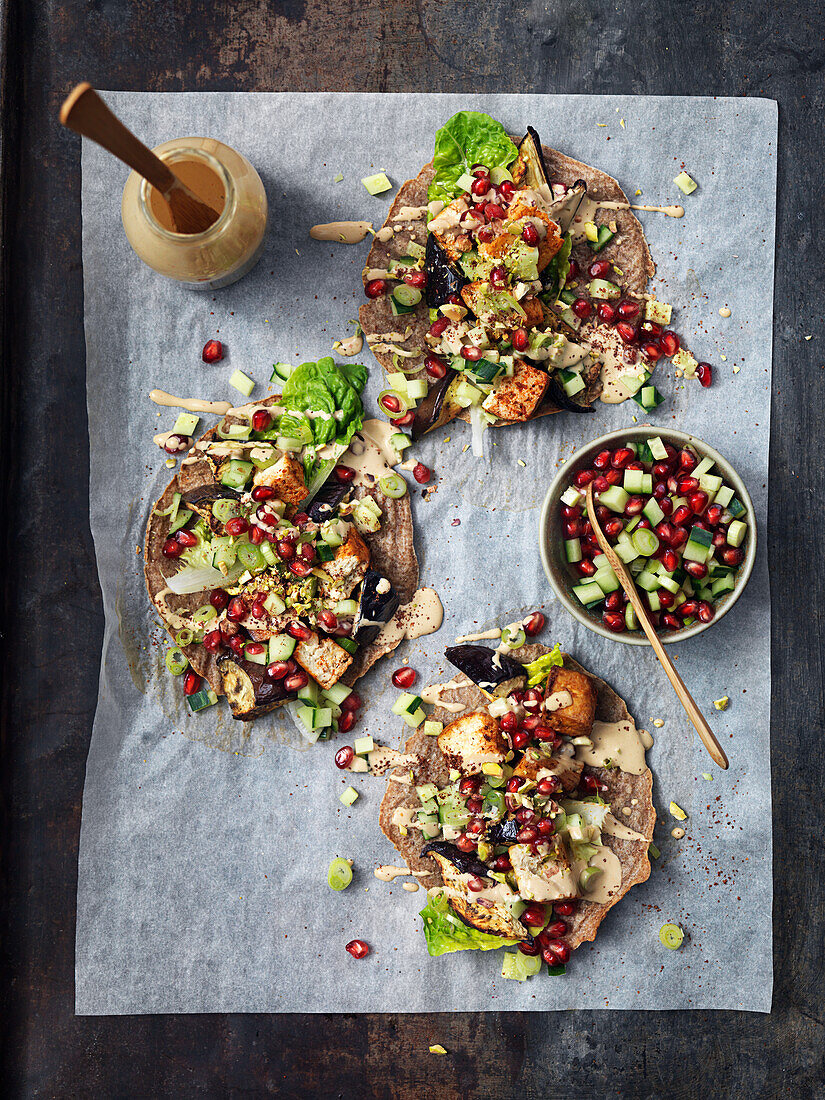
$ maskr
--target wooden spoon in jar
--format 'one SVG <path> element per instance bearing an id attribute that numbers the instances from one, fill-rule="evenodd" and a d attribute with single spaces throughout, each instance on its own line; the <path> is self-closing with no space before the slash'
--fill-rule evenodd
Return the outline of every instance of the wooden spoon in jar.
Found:
<path id="1" fill-rule="evenodd" d="M 181 234 L 196 234 L 206 231 L 218 218 L 220 213 L 198 198 L 174 173 L 168 166 L 121 123 L 87 81 L 76 86 L 63 103 L 59 115 L 61 123 L 68 128 L 96 142 L 126 164 L 151 184 L 168 204 L 174 229 Z"/>
<path id="2" fill-rule="evenodd" d="M 633 579 L 602 531 L 595 510 L 592 484 L 588 484 L 586 492 L 587 515 L 600 546 L 633 607 L 637 618 L 687 714 L 712 759 L 720 768 L 727 769 L 729 765 L 727 757 L 680 676 L 649 619 Z"/>

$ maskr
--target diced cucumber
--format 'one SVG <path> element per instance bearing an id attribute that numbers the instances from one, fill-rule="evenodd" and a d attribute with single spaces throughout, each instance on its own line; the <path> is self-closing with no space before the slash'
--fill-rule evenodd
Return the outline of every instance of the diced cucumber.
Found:
<path id="1" fill-rule="evenodd" d="M 709 547 L 704 544 L 689 538 L 684 547 L 683 554 L 684 559 L 703 563 L 707 560 Z"/>
<path id="2" fill-rule="evenodd" d="M 198 415 L 188 412 L 181 412 L 178 416 L 172 429 L 173 433 L 188 436 L 193 436 L 201 419 Z"/>
<path id="3" fill-rule="evenodd" d="M 659 573 L 658 578 L 659 586 L 674 594 L 674 595 L 680 591 L 681 584 L 669 575 Z"/>
<path id="4" fill-rule="evenodd" d="M 267 647 L 264 647 L 261 653 L 249 652 L 249 645 L 256 645 L 259 643 L 247 643 L 244 649 L 244 658 L 248 661 L 263 665 L 267 664 Z"/>
<path id="5" fill-rule="evenodd" d="M 588 285 L 588 294 L 593 298 L 609 300 L 613 299 L 617 299 L 621 297 L 621 288 L 614 283 L 603 279 L 593 279 Z"/>
<path id="6" fill-rule="evenodd" d="M 309 678 L 308 683 L 297 691 L 297 696 L 300 701 L 316 709 L 320 702 L 321 689 L 315 679 Z"/>
<path id="7" fill-rule="evenodd" d="M 664 514 L 658 502 L 655 498 L 651 497 L 644 506 L 643 511 L 644 515 L 654 527 L 664 520 Z"/>
<path id="8" fill-rule="evenodd" d="M 653 493 L 653 479 L 652 474 L 646 473 L 643 475 L 642 490 L 642 494 L 649 495 Z"/>
<path id="9" fill-rule="evenodd" d="M 605 491 L 600 494 L 598 503 L 617 513 L 623 513 L 630 495 L 620 486 L 616 485 L 610 485 Z"/>
<path id="10" fill-rule="evenodd" d="M 416 786 L 416 793 L 417 793 L 421 803 L 424 804 L 436 798 L 439 792 L 437 786 L 431 783 Z"/>
<path id="11" fill-rule="evenodd" d="M 643 487 L 644 471 L 633 469 L 627 469 L 624 471 L 623 484 L 624 489 L 630 494 L 637 494 L 643 492 Z"/>
<path id="12" fill-rule="evenodd" d="M 421 706 L 422 700 L 419 696 L 408 693 L 402 693 L 399 697 L 393 704 L 391 708 L 392 712 L 399 716 L 405 716 L 413 713 Z"/>
<path id="13" fill-rule="evenodd" d="M 638 393 L 634 395 L 634 400 L 646 410 L 649 411 L 656 408 L 664 399 L 655 386 L 650 385 L 646 385 L 641 387 Z"/>
<path id="14" fill-rule="evenodd" d="M 353 787 L 349 786 L 344 790 L 339 799 L 345 806 L 352 806 L 359 797 L 358 792 Z"/>
<path id="15" fill-rule="evenodd" d="M 426 397 L 429 389 L 427 381 L 423 379 L 408 380 L 406 387 L 407 394 L 411 401 L 418 401 Z"/>
<path id="16" fill-rule="evenodd" d="M 237 459 L 232 459 L 221 467 L 221 484 L 227 487 L 233 488 L 238 490 L 242 489 L 253 472 L 254 467 L 251 462 Z"/>
<path id="17" fill-rule="evenodd" d="M 255 382 L 241 370 L 236 370 L 229 379 L 229 384 L 247 398 L 250 396 L 255 386 Z"/>
<path id="18" fill-rule="evenodd" d="M 734 491 L 730 486 L 723 485 L 717 492 L 714 502 L 720 505 L 724 508 L 728 507 L 734 496 Z"/>
<path id="19" fill-rule="evenodd" d="M 283 362 L 276 362 L 273 366 L 272 374 L 270 380 L 271 381 L 278 379 L 282 381 L 286 381 L 294 369 L 294 368 L 291 364 Z"/>
<path id="20" fill-rule="evenodd" d="M 208 688 L 204 688 L 199 691 L 186 697 L 191 712 L 197 712 L 202 710 L 217 703 L 218 698 L 215 692 Z"/>
<path id="21" fill-rule="evenodd" d="M 707 473 L 704 473 L 699 479 L 701 489 L 705 491 L 713 498 L 722 486 L 722 479 L 720 476 Z"/>
<path id="22" fill-rule="evenodd" d="M 622 534 L 628 536 L 629 536 L 638 525 L 642 517 L 638 515 L 631 518 L 626 525 Z"/>
<path id="23" fill-rule="evenodd" d="M 672 312 L 672 307 L 670 304 L 658 301 L 655 299 L 650 299 L 646 302 L 645 313 L 645 320 L 665 325 L 670 323 Z"/>
<path id="24" fill-rule="evenodd" d="M 282 614 L 285 610 L 285 603 L 276 593 L 270 592 L 263 601 L 264 607 L 270 615 L 275 616 Z"/>
<path id="25" fill-rule="evenodd" d="M 647 592 L 654 592 L 661 586 L 660 581 L 660 577 L 652 572 L 645 570 L 636 577 L 636 584 Z"/>
<path id="26" fill-rule="evenodd" d="M 291 658 L 297 643 L 295 639 L 285 633 L 271 637 L 269 641 L 269 663 L 285 661 Z"/>
<path id="27" fill-rule="evenodd" d="M 562 386 L 567 396 L 572 397 L 574 396 L 585 388 L 585 383 L 580 373 L 560 371 L 559 376 L 562 381 Z"/>
<path id="28" fill-rule="evenodd" d="M 595 241 L 588 239 L 589 246 L 593 252 L 598 252 L 607 244 L 612 240 L 615 234 L 606 224 L 598 225 L 597 234 Z"/>
<path id="29" fill-rule="evenodd" d="M 423 733 L 428 736 L 438 736 L 443 730 L 443 723 L 431 720 L 428 720 L 424 722 Z"/>
<path id="30" fill-rule="evenodd" d="M 645 371 L 643 374 L 627 373 L 619 376 L 618 381 L 627 393 L 628 397 L 634 397 L 649 378 L 649 374 Z"/>
<path id="31" fill-rule="evenodd" d="M 713 537 L 711 532 L 701 527 L 692 526 L 689 536 L 689 540 L 701 545 L 709 548 L 711 546 Z"/>
<path id="32" fill-rule="evenodd" d="M 713 468 L 715 462 L 705 455 L 698 463 L 690 473 L 690 476 L 699 479 Z"/>
<path id="33" fill-rule="evenodd" d="M 647 600 L 651 611 L 656 612 L 661 609 L 661 603 L 657 590 L 647 592 Z"/>
<path id="34" fill-rule="evenodd" d="M 592 579 L 605 595 L 617 590 L 620 586 L 615 574 L 612 569 L 608 567 L 607 569 L 598 570 Z"/>
<path id="35" fill-rule="evenodd" d="M 349 653 L 353 655 L 358 651 L 358 644 L 351 638 L 342 637 L 337 639 L 336 638 L 337 643 Z"/>
<path id="36" fill-rule="evenodd" d="M 594 566 L 597 570 L 610 568 L 610 564 L 606 555 L 602 553 L 598 553 L 592 560 Z"/>
<path id="37" fill-rule="evenodd" d="M 619 542 L 614 548 L 617 555 L 622 562 L 628 564 L 636 560 L 639 556 L 638 552 L 629 538 L 624 542 Z"/>
<path id="38" fill-rule="evenodd" d="M 733 520 L 728 528 L 727 537 L 727 541 L 730 546 L 735 547 L 741 546 L 747 532 L 747 524 L 739 520 Z"/>
<path id="39" fill-rule="evenodd" d="M 646 570 L 648 564 L 647 560 L 639 556 L 629 564 L 629 570 L 634 577 Z"/>
<path id="40" fill-rule="evenodd" d="M 584 498 L 582 492 L 577 488 L 573 486 L 569 486 L 561 496 L 561 502 L 570 507 L 578 506 Z"/>
<path id="41" fill-rule="evenodd" d="M 335 548 L 325 543 L 321 542 L 317 544 L 316 548 L 318 560 L 323 563 L 327 563 L 335 559 Z"/>
<path id="42" fill-rule="evenodd" d="M 667 457 L 667 451 L 665 445 L 660 437 L 653 437 L 647 441 L 652 457 L 656 461 L 664 461 Z"/>
<path id="43" fill-rule="evenodd" d="M 354 739 L 353 748 L 356 755 L 366 755 L 375 749 L 375 743 L 371 735 L 366 735 Z"/>
<path id="44" fill-rule="evenodd" d="M 340 682 L 333 685 L 329 688 L 323 690 L 323 697 L 328 700 L 336 706 L 340 706 L 347 697 L 352 693 L 352 689 L 346 685 Z"/>
<path id="45" fill-rule="evenodd" d="M 565 540 L 565 545 L 566 559 L 569 563 L 574 564 L 580 562 L 582 559 L 581 542 L 579 538 Z"/>
<path id="46" fill-rule="evenodd" d="M 417 812 L 418 820 L 423 823 L 436 824 L 438 820 L 437 811 L 438 808 L 435 799 L 424 802 L 420 810 Z"/>
<path id="47" fill-rule="evenodd" d="M 685 195 L 690 195 L 697 189 L 698 185 L 696 181 L 685 171 L 681 171 L 673 181 Z"/>
<path id="48" fill-rule="evenodd" d="M 406 724 L 412 728 L 416 728 L 422 724 L 426 719 L 426 715 L 423 709 L 420 707 L 412 713 L 406 713 L 402 715 Z"/>
<path id="49" fill-rule="evenodd" d="M 605 597 L 601 587 L 592 580 L 573 586 L 572 590 L 574 594 L 581 603 L 585 605 L 600 601 Z"/>
<path id="50" fill-rule="evenodd" d="M 735 497 L 728 503 L 727 508 L 733 517 L 738 519 L 745 515 L 746 510 L 743 504 Z"/>
<path id="51" fill-rule="evenodd" d="M 463 191 L 469 192 L 475 182 L 475 177 L 469 173 L 465 172 L 456 180 L 456 186 Z"/>
<path id="52" fill-rule="evenodd" d="M 726 592 L 733 590 L 736 582 L 734 574 L 727 574 L 714 580 L 711 585 L 711 591 L 714 598 L 719 596 Z"/>
<path id="53" fill-rule="evenodd" d="M 397 432 L 389 437 L 389 444 L 395 451 L 399 453 L 412 445 L 412 440 L 409 436 L 402 432 Z"/>
<path id="54" fill-rule="evenodd" d="M 639 626 L 635 611 L 632 604 L 628 602 L 625 612 L 625 622 L 628 630 L 637 630 Z"/>
<path id="55" fill-rule="evenodd" d="M 367 190 L 369 194 L 374 196 L 391 189 L 393 185 L 387 176 L 385 172 L 379 172 L 361 179 L 362 184 Z"/>
<path id="56" fill-rule="evenodd" d="M 339 616 L 355 616 L 358 612 L 358 602 L 351 599 L 346 599 L 335 602 L 334 613 Z"/>
<path id="57" fill-rule="evenodd" d="M 246 440 L 250 438 L 252 430 L 250 425 L 234 424 L 230 424 L 224 434 L 227 439 Z"/>

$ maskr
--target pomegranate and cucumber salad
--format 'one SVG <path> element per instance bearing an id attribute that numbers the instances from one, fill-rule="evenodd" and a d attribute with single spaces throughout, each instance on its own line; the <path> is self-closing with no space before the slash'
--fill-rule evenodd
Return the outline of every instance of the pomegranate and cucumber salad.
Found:
<path id="1" fill-rule="evenodd" d="M 467 643 L 447 649 L 446 657 L 463 675 L 437 688 L 437 708 L 424 718 L 421 698 L 403 694 L 394 708 L 415 731 L 393 758 L 397 765 L 380 810 L 380 826 L 431 895 L 421 914 L 430 955 L 470 949 L 517 948 L 503 956 L 502 977 L 524 981 L 547 964 L 551 974 L 561 973 L 579 943 L 592 940 L 609 908 L 650 872 L 648 850 L 655 822 L 651 774 L 644 761 L 648 744 L 616 692 L 559 650 L 524 641 L 525 629 L 505 632 L 497 649 Z M 374 754 L 359 768 L 352 752 L 338 766 L 367 771 Z"/>
<path id="2" fill-rule="evenodd" d="M 670 326 L 671 306 L 647 294 L 647 282 L 655 270 L 642 229 L 620 185 L 607 174 L 542 145 L 532 127 L 516 146 L 500 122 L 481 112 L 461 111 L 436 133 L 434 160 L 403 185 L 371 249 L 364 275 L 365 302 L 359 319 L 369 345 L 387 373 L 388 385 L 379 402 L 393 423 L 418 435 L 459 416 L 471 422 L 476 443 L 486 425 L 521 422 L 558 409 L 586 413 L 597 398 L 613 403 L 633 397 L 647 410 L 662 400 L 650 378 L 659 360 L 671 359 L 676 373 L 710 384 L 711 366 L 699 364 Z"/>
<path id="3" fill-rule="evenodd" d="M 326 359 L 290 370 L 281 395 L 230 410 L 217 427 L 195 442 L 149 518 L 145 554 L 148 591 L 176 645 L 165 655 L 168 670 L 181 678 L 191 711 L 202 710 L 226 694 L 235 718 L 249 721 L 286 702 L 309 741 L 353 728 L 360 701 L 351 684 L 380 656 L 395 647 L 397 639 L 377 640 L 417 581 L 417 565 L 412 544 L 412 521 L 405 481 L 385 464 L 381 478 L 373 461 L 367 474 L 361 465 L 373 456 L 363 434 L 361 392 L 368 376 L 365 367 Z"/>
<path id="4" fill-rule="evenodd" d="M 590 466 L 579 470 L 561 497 L 558 516 L 568 568 L 576 581 L 571 590 L 577 601 L 601 617 L 605 626 L 616 634 L 640 629 L 634 612 L 587 519 L 585 497 L 587 486 L 592 484 L 597 517 L 604 534 L 634 578 L 654 625 L 662 631 L 678 631 L 697 622 L 712 622 L 719 602 L 736 587 L 738 571 L 744 561 L 750 518 L 744 505 L 716 471 L 713 460 L 689 446 L 678 449 L 655 435 L 642 442 L 628 442 L 597 454 Z"/>

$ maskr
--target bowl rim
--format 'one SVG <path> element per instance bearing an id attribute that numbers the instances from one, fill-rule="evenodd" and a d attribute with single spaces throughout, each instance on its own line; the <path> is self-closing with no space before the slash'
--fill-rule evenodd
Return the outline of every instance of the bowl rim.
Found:
<path id="1" fill-rule="evenodd" d="M 567 611 L 590 630 L 608 639 L 630 645 L 651 646 L 645 634 L 613 633 L 584 608 L 577 605 L 574 600 L 556 581 L 553 572 L 548 533 L 551 511 L 558 503 L 558 499 L 568 484 L 573 468 L 581 464 L 582 456 L 594 450 L 604 449 L 619 439 L 635 441 L 635 437 L 658 435 L 668 442 L 684 445 L 691 444 L 705 456 L 712 458 L 722 474 L 732 485 L 751 517 L 747 551 L 735 587 L 718 606 L 715 616 L 709 623 L 697 622 L 682 631 L 660 633 L 659 637 L 663 644 L 677 643 L 694 637 L 719 622 L 736 603 L 749 581 L 755 562 L 758 542 L 756 518 L 752 500 L 743 480 L 730 462 L 714 448 L 696 435 L 673 428 L 638 424 L 606 433 L 579 447 L 559 469 L 546 492 L 539 519 L 539 548 L 543 569 L 554 593 Z"/>

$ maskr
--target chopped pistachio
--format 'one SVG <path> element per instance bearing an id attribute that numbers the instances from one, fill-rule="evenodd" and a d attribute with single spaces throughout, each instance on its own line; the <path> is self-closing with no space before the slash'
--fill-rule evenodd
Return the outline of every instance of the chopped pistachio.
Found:
<path id="1" fill-rule="evenodd" d="M 658 728 L 662 728 L 664 725 L 664 721 L 659 718 L 655 718 L 651 720 L 654 727 Z"/>
<path id="2" fill-rule="evenodd" d="M 669 811 L 673 817 L 679 820 L 686 820 L 688 815 L 686 813 L 679 805 L 672 801 L 671 800 L 669 807 Z"/>
<path id="3" fill-rule="evenodd" d="M 656 845 L 651 842 L 649 845 L 648 851 L 649 855 L 655 859 L 659 859 L 661 854 L 660 850 Z"/>
<path id="4" fill-rule="evenodd" d="M 726 695 L 712 702 L 715 709 L 719 711 L 725 711 L 728 707 L 730 702 L 729 697 Z"/>
<path id="5" fill-rule="evenodd" d="M 445 1048 L 439 1044 L 429 1046 L 429 1052 L 434 1054 L 441 1055 L 446 1055 L 447 1053 Z"/>
<path id="6" fill-rule="evenodd" d="M 710 773 L 704 772 L 706 773 L 702 773 L 702 778 L 707 781 L 712 781 L 714 776 Z"/>
<path id="7" fill-rule="evenodd" d="M 344 177 L 342 173 L 338 172 L 333 178 L 333 182 L 336 183 L 343 181 Z"/>

